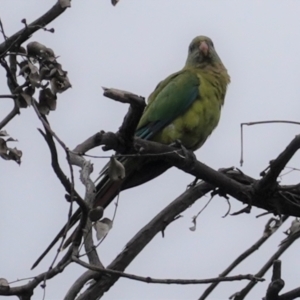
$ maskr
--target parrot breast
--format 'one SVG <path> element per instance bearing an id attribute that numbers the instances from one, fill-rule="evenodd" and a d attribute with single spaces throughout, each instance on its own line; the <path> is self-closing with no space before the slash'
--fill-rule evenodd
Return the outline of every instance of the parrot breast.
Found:
<path id="1" fill-rule="evenodd" d="M 224 101 L 224 97 L 226 89 L 226 85 L 224 85 L 224 90 L 218 76 L 208 77 L 198 73 L 199 80 L 201 84 L 199 86 L 199 96 L 184 113 L 176 118 L 172 122 L 153 137 L 153 140 L 165 144 L 170 144 L 176 140 L 180 140 L 184 147 L 190 150 L 194 151 L 200 148 L 216 127 L 219 121 L 221 112 L 221 107 Z"/>

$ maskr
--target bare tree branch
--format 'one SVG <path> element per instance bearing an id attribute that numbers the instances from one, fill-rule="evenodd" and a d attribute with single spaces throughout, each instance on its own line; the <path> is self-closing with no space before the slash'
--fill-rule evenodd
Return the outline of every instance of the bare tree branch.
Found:
<path id="1" fill-rule="evenodd" d="M 17 97 L 17 95 L 0 95 L 0 98 L 8 98 L 13 99 Z"/>
<path id="2" fill-rule="evenodd" d="M 108 97 L 117 101 L 130 104 L 129 109 L 118 132 L 122 138 L 127 144 L 132 142 L 136 129 L 144 110 L 146 106 L 145 100 L 143 97 L 133 94 L 129 92 L 113 89 L 104 88 L 104 96 Z"/>
<path id="3" fill-rule="evenodd" d="M 264 300 L 277 300 L 279 297 L 279 293 L 284 286 L 284 282 L 281 278 L 281 261 L 279 260 L 275 260 L 273 264 L 273 271 L 272 280 L 268 287 Z"/>
<path id="4" fill-rule="evenodd" d="M 222 277 L 203 279 L 195 280 L 197 279 L 159 279 L 148 277 L 150 276 L 144 277 L 119 271 L 108 269 L 104 269 L 87 263 L 73 256 L 73 261 L 86 268 L 97 272 L 101 274 L 116 275 L 120 277 L 126 278 L 138 281 L 147 283 L 162 284 L 178 284 L 182 285 L 199 284 L 205 284 L 215 282 L 250 280 L 264 281 L 264 278 L 257 278 L 250 274 L 245 275 L 241 275 L 226 277 Z"/>
<path id="5" fill-rule="evenodd" d="M 19 296 L 22 299 L 31 299 L 30 297 L 33 295 L 33 291 L 40 283 L 44 281 L 45 276 L 47 280 L 52 278 L 63 271 L 70 263 L 71 262 L 70 258 L 72 254 L 72 250 L 70 248 L 67 253 L 65 255 L 57 265 L 57 266 L 46 272 L 42 273 L 38 275 L 32 280 L 28 283 L 24 285 L 16 287 L 10 287 L 9 289 L 5 289 L 0 287 L 0 295 L 12 296 L 13 295 Z"/>
<path id="6" fill-rule="evenodd" d="M 6 53 L 10 50 L 14 49 L 14 47 L 19 46 L 24 42 L 29 39 L 32 34 L 37 31 L 43 28 L 48 24 L 58 17 L 60 15 L 66 10 L 66 7 L 62 8 L 60 1 L 58 0 L 56 4 L 49 10 L 43 15 L 31 23 L 26 26 L 25 27 L 8 38 L 2 43 L 0 45 L 0 58 L 4 57 Z"/>
<path id="7" fill-rule="evenodd" d="M 228 194 L 234 197 L 238 200 L 267 210 L 275 214 L 284 213 L 300 214 L 298 202 L 298 197 L 299 187 L 295 186 L 287 187 L 279 187 L 272 193 L 265 193 L 264 186 L 261 182 L 266 179 L 256 180 L 248 176 L 236 171 L 218 172 L 196 160 L 190 153 L 183 149 L 179 149 L 173 146 L 169 146 L 136 138 L 132 140 L 133 129 L 136 125 L 141 115 L 143 108 L 143 98 L 130 93 L 113 89 L 105 89 L 106 95 L 123 103 L 130 103 L 130 108 L 118 133 L 116 134 L 109 132 L 100 132 L 89 138 L 70 152 L 75 157 L 79 158 L 78 154 L 84 153 L 90 149 L 100 145 L 104 145 L 105 149 L 114 149 L 122 155 L 142 156 L 153 155 L 161 156 L 172 165 L 207 182 L 205 189 L 208 191 L 217 187 L 220 195 Z M 191 204 L 186 205 L 178 204 L 177 211 L 174 207 L 166 209 L 149 223 L 144 229 L 147 228 L 148 237 L 145 241 L 139 234 L 132 240 L 139 242 L 128 243 L 126 250 L 126 255 L 121 253 L 112 264 L 112 269 L 123 271 L 134 258 L 159 231 L 163 231 L 167 225 L 171 223 L 176 217 L 180 213 Z M 101 278 L 98 282 L 87 290 L 83 295 L 100 295 L 112 285 L 119 278 L 114 276 L 111 280 Z M 197 199 L 203 196 L 203 190 L 191 189 L 194 193 L 192 199 L 192 203 Z M 179 202 L 185 202 L 191 199 L 188 191 L 182 195 Z M 97 256 L 94 258 L 90 257 L 90 261 L 93 261 L 102 266 Z M 299 147 L 298 142 L 292 141 L 293 149 Z M 292 201 L 287 198 L 287 194 L 290 195 L 293 190 Z M 92 240 L 89 243 L 89 248 L 93 247 Z M 137 110 L 138 118 L 132 113 Z M 290 205 L 286 205 L 288 199 Z M 161 214 L 165 217 L 160 219 Z M 296 205 L 298 209 L 294 209 Z M 131 251 L 128 251 L 128 246 Z"/>
<path id="8" fill-rule="evenodd" d="M 91 271 L 90 270 L 85 272 L 72 284 L 64 298 L 64 300 L 74 300 L 86 284 L 93 279 L 98 278 L 99 276 L 99 272 Z"/>
<path id="9" fill-rule="evenodd" d="M 193 204 L 201 195 L 203 196 L 211 190 L 212 186 L 203 182 L 185 192 L 166 207 L 135 235 L 127 244 L 125 248 L 107 268 L 113 270 L 124 271 L 126 268 L 132 261 L 154 237 L 158 233 L 165 229 L 168 224 L 172 223 L 172 222 L 176 216 Z M 104 277 L 98 280 L 96 284 L 90 287 L 78 297 L 78 300 L 89 299 L 94 299 L 102 295 L 106 291 L 119 279 L 118 275 L 110 278 Z"/>
<path id="10" fill-rule="evenodd" d="M 1 129 L 11 121 L 14 117 L 20 113 L 20 107 L 18 99 L 15 94 L 13 94 L 16 89 L 18 86 L 18 84 L 13 74 L 6 61 L 5 60 L 0 58 L 0 62 L 2 67 L 6 70 L 7 83 L 12 95 L 10 95 L 14 102 L 14 106 L 10 113 L 0 122 L 0 129 Z"/>
<path id="11" fill-rule="evenodd" d="M 291 239 L 292 240 L 289 240 L 285 243 L 281 245 L 278 249 L 269 259 L 265 264 L 255 275 L 255 276 L 259 277 L 263 277 L 273 264 L 275 260 L 276 260 L 292 245 L 295 240 Z M 256 284 L 255 282 L 251 282 L 247 284 L 245 288 L 244 288 L 240 291 L 236 293 L 232 296 L 234 300 L 240 300 L 245 299 L 246 296 L 252 289 Z"/>
<path id="12" fill-rule="evenodd" d="M 250 212 L 251 205 L 262 208 L 268 212 L 280 216 L 284 215 L 284 221 L 289 215 L 300 216 L 300 185 L 282 186 L 278 184 L 278 177 L 288 162 L 300 147 L 300 135 L 296 137 L 276 159 L 270 162 L 269 168 L 261 174 L 262 179 L 254 179 L 236 170 L 222 170 L 216 171 L 201 163 L 188 151 L 175 145 L 169 146 L 147 141 L 134 137 L 135 131 L 145 107 L 145 102 L 143 97 L 125 91 L 103 88 L 105 96 L 120 102 L 130 104 L 129 109 L 117 133 L 100 131 L 79 145 L 72 152 L 59 138 L 52 129 L 46 118 L 42 116 L 34 101 L 33 106 L 45 129 L 45 133 L 40 131 L 47 143 L 51 153 L 52 168 L 68 193 L 67 197 L 70 202 L 70 206 L 67 224 L 59 234 L 63 243 L 68 229 L 81 214 L 80 223 L 72 237 L 72 245 L 60 261 L 54 267 L 58 252 L 48 271 L 37 276 L 27 284 L 18 287 L 10 288 L 0 286 L 0 295 L 16 295 L 22 300 L 31 299 L 34 289 L 44 281 L 42 287 L 46 288 L 46 280 L 55 276 L 61 272 L 73 261 L 89 270 L 80 276 L 71 287 L 66 295 L 65 299 L 94 299 L 102 295 L 121 277 L 148 283 L 171 284 L 191 284 L 214 283 L 204 293 L 200 299 L 204 299 L 220 281 L 251 280 L 245 288 L 232 296 L 235 300 L 244 299 L 249 292 L 273 264 L 273 274 L 272 281 L 266 293 L 266 300 L 285 299 L 293 299 L 300 294 L 299 288 L 279 296 L 284 283 L 281 277 L 280 262 L 274 261 L 300 236 L 298 232 L 285 241 L 256 275 L 242 275 L 225 277 L 237 265 L 262 245 L 277 229 L 282 223 L 267 227 L 264 234 L 253 246 L 242 254 L 217 278 L 199 280 L 165 279 L 148 278 L 122 272 L 153 238 L 159 232 L 164 232 L 167 226 L 177 219 L 179 214 L 207 193 L 211 191 L 224 197 L 231 196 L 237 200 L 249 205 L 240 212 Z M 171 165 L 204 181 L 186 191 L 166 207 L 134 236 L 127 244 L 125 248 L 105 270 L 102 264 L 94 246 L 91 230 L 91 222 L 88 218 L 88 213 L 95 197 L 94 193 L 95 187 L 90 178 L 93 166 L 81 155 L 92 149 L 102 144 L 104 150 L 116 150 L 118 156 L 129 156 L 133 157 L 150 156 L 159 156 Z M 0 44 L 0 63 L 6 71 L 7 83 L 12 95 L 0 95 L 0 98 L 11 98 L 14 102 L 14 107 L 4 118 L 0 123 L 0 129 L 10 122 L 21 110 L 23 88 L 28 88 L 28 82 L 19 86 L 16 75 L 18 63 L 16 57 L 21 45 L 30 38 L 33 33 L 40 29 L 45 29 L 46 25 L 62 14 L 69 5 L 69 0 L 58 0 L 50 10 L 30 24 L 23 18 L 24 28 L 8 38 L 5 34 L 3 26 L 0 19 L 0 32 L 3 36 L 4 42 Z M 65 151 L 71 174 L 71 182 L 60 168 L 54 138 L 62 146 Z M 73 164 L 81 167 L 81 179 L 86 189 L 84 200 L 75 190 L 74 183 Z M 84 262 L 78 258 L 83 234 L 85 248 L 90 264 Z M 95 280 L 88 289 L 78 296 L 85 284 L 91 279 Z M 80 207 L 72 217 L 73 201 L 77 202 Z M 120 0 L 111 0 L 112 5 L 116 5 Z M 9 55 L 9 67 L 7 62 Z"/>
<path id="13" fill-rule="evenodd" d="M 273 218 L 269 219 L 265 227 L 265 229 L 262 237 L 256 242 L 248 249 L 237 257 L 219 276 L 222 277 L 226 276 L 237 266 L 247 258 L 255 251 L 257 251 L 260 247 L 262 245 L 268 240 L 287 219 L 289 217 L 285 216 L 284 216 L 282 220 L 278 220 Z M 203 293 L 199 299 L 199 300 L 203 300 L 207 298 L 210 293 L 217 287 L 218 283 L 217 281 L 216 283 L 212 283 Z"/>
<path id="14" fill-rule="evenodd" d="M 14 99 L 14 104 L 13 108 L 9 114 L 0 122 L 0 129 L 4 128 L 4 126 L 6 126 L 14 117 L 20 113 L 19 106 L 17 103 L 17 100 Z"/>
<path id="15" fill-rule="evenodd" d="M 277 183 L 277 179 L 279 175 L 285 167 L 289 161 L 294 155 L 300 147 L 300 135 L 297 135 L 286 148 L 276 159 L 270 162 L 269 170 L 257 184 L 256 189 L 261 192 L 268 189 L 272 191 L 276 187 Z"/>
<path id="16" fill-rule="evenodd" d="M 88 208 L 85 202 L 72 186 L 71 182 L 69 180 L 60 167 L 58 160 L 57 150 L 51 132 L 48 131 L 49 125 L 45 128 L 46 134 L 40 130 L 39 131 L 42 135 L 47 143 L 50 150 L 51 156 L 51 164 L 53 169 L 55 173 L 67 192 L 71 195 L 73 189 L 74 197 L 74 199 L 78 204 L 82 209 L 77 211 L 78 216 L 80 212 L 83 212 L 82 217 L 80 224 L 82 229 L 84 227 L 87 219 Z M 44 256 L 48 251 L 50 249 L 54 246 L 59 238 L 62 237 L 62 241 L 61 241 L 57 255 L 62 247 L 66 238 L 67 230 L 69 226 L 73 222 L 71 216 L 72 212 L 69 212 L 68 220 L 66 226 L 59 232 L 57 240 L 49 245 L 48 247 L 34 264 L 32 267 L 32 269 L 41 261 Z M 79 247 L 81 240 L 82 233 L 78 233 L 75 244 Z M 44 115 L 44 122 L 47 123 L 46 117 Z M 73 218 L 77 216 L 73 214 Z"/>
<path id="17" fill-rule="evenodd" d="M 279 300 L 292 300 L 300 297 L 300 287 L 295 289 L 294 289 L 279 296 L 278 299 Z"/>
<path id="18" fill-rule="evenodd" d="M 229 172 L 227 175 L 216 171 L 193 158 L 189 157 L 185 157 L 186 153 L 180 149 L 146 140 L 135 138 L 133 143 L 132 152 L 137 154 L 137 157 L 141 156 L 156 155 L 162 157 L 172 165 L 190 174 L 211 184 L 215 187 L 218 187 L 223 194 L 227 194 L 233 197 L 237 200 L 252 206 L 264 209 L 276 215 L 281 215 L 300 216 L 300 185 L 286 186 L 281 186 L 277 185 L 271 191 L 264 188 L 265 177 L 259 180 L 254 179 L 250 182 L 246 181 L 251 177 L 241 174 L 235 173 L 234 178 L 230 179 Z M 126 147 L 118 135 L 110 132 L 99 132 L 80 145 L 81 149 L 88 150 L 87 144 L 91 148 L 104 144 L 107 148 L 116 150 L 118 153 L 122 153 Z M 300 136 L 297 136 L 275 161 L 271 163 L 276 166 L 279 164 L 280 168 L 276 168 L 276 173 L 284 167 L 284 163 L 287 163 L 291 157 L 300 146 Z M 267 178 L 272 175 L 266 174 Z M 239 181 L 236 177 L 240 177 Z M 247 182 L 245 185 L 243 181 Z"/>

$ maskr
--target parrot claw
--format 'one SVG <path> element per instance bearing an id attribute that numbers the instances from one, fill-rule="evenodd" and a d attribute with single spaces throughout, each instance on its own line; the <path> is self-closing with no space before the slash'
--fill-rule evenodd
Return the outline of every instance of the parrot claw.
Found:
<path id="1" fill-rule="evenodd" d="M 181 140 L 177 139 L 172 143 L 171 144 L 170 146 L 177 148 L 181 148 L 179 149 L 185 148 L 182 143 Z"/>
<path id="2" fill-rule="evenodd" d="M 197 160 L 195 155 L 193 151 L 188 150 L 182 143 L 178 138 L 174 143 L 171 144 L 171 146 L 182 149 L 183 155 L 186 159 L 187 160 L 187 164 L 190 164 L 192 166 L 195 162 Z"/>
<path id="3" fill-rule="evenodd" d="M 192 166 L 196 160 L 196 157 L 194 153 L 186 148 L 182 143 L 181 140 L 177 139 L 176 141 L 169 145 L 172 147 L 179 148 L 182 152 L 182 158 L 183 156 L 186 160 L 186 163 Z"/>
<path id="4" fill-rule="evenodd" d="M 192 151 L 190 151 L 185 148 L 183 148 L 184 156 L 186 160 L 186 165 L 191 168 L 193 168 L 195 164 L 197 161 L 197 159 L 195 155 Z"/>

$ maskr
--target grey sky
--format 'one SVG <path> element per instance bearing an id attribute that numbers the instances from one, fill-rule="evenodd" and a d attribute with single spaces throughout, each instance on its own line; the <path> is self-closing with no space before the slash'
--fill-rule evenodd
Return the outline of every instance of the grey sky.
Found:
<path id="1" fill-rule="evenodd" d="M 70 9 L 47 27 L 55 27 L 55 35 L 41 30 L 31 38 L 53 49 L 70 78 L 73 88 L 59 96 L 57 110 L 49 116 L 52 128 L 71 149 L 100 129 L 114 132 L 121 123 L 128 106 L 103 98 L 101 86 L 113 87 L 148 96 L 159 81 L 182 67 L 186 59 L 188 44 L 196 35 L 206 35 L 212 38 L 218 53 L 230 73 L 232 82 L 229 87 L 219 126 L 203 147 L 196 153 L 199 160 L 216 169 L 223 167 L 239 166 L 240 140 L 240 122 L 277 119 L 299 121 L 300 91 L 300 60 L 299 1 L 252 1 L 122 0 L 114 9 L 108 1 L 74 0 Z M 24 111 L 4 128 L 19 141 L 16 146 L 24 151 L 22 165 L 0 160 L 2 172 L 1 185 L 0 237 L 1 243 L 1 276 L 11 281 L 20 278 L 34 276 L 47 269 L 55 254 L 53 250 L 35 271 L 28 270 L 67 219 L 68 205 L 64 200 L 64 190 L 51 169 L 49 150 L 36 128 L 42 126 L 30 107 Z M 179 219 L 168 227 L 164 240 L 159 234 L 125 271 L 139 275 L 163 278 L 202 278 L 215 277 L 237 256 L 261 236 L 267 217 L 256 219 L 256 215 L 264 211 L 255 208 L 250 215 L 222 218 L 227 210 L 226 200 L 216 198 L 199 218 L 197 232 L 190 233 L 191 219 L 209 198 L 202 198 Z M 175 168 L 160 177 L 142 186 L 121 194 L 117 217 L 113 229 L 99 250 L 100 259 L 106 265 L 118 254 L 133 235 L 173 199 L 184 191 L 193 178 Z M 242 171 L 255 178 L 300 130 L 296 125 L 265 125 L 245 128 L 245 161 Z M 150 285 L 121 278 L 103 299 L 197 299 L 206 287 L 200 286 Z M 8 36 L 22 28 L 21 18 L 32 21 L 52 6 L 55 1 L 16 0 L 1 2 L 0 16 Z M 231 275 L 255 273 L 276 249 L 279 242 L 284 236 L 281 229 L 273 238 L 239 268 Z M 67 268 L 64 273 L 47 282 L 46 299 L 62 299 L 70 285 L 84 270 L 74 265 Z M 285 291 L 298 286 L 300 264 L 297 258 L 300 247 L 297 243 L 283 255 L 283 278 L 286 282 Z M 209 299 L 225 299 L 245 285 L 245 281 L 221 284 Z M 253 290 L 248 299 L 261 299 L 271 278 L 268 272 L 265 282 Z M 1 119 L 8 113 L 12 106 L 10 99 L 0 99 Z M 8 93 L 4 71 L 0 69 L 0 94 Z M 299 174 L 295 172 L 282 178 L 285 183 L 299 182 Z M 95 159 L 94 179 L 107 160 Z M 231 198 L 232 212 L 241 209 L 243 205 Z M 64 153 L 59 148 L 61 165 L 68 174 Z M 288 165 L 300 168 L 298 154 Z M 42 299 L 43 290 L 38 288 L 33 299 Z M 104 215 L 111 218 L 115 205 L 111 205 Z M 83 193 L 76 170 L 77 189 Z M 101 148 L 91 153 L 102 155 Z"/>

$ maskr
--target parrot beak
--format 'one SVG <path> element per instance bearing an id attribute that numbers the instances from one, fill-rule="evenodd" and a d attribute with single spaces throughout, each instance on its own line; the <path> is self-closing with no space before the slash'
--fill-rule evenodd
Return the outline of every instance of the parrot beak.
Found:
<path id="1" fill-rule="evenodd" d="M 207 56 L 208 54 L 209 49 L 208 44 L 204 41 L 202 41 L 199 46 L 199 50 L 205 55 L 203 56 Z"/>

